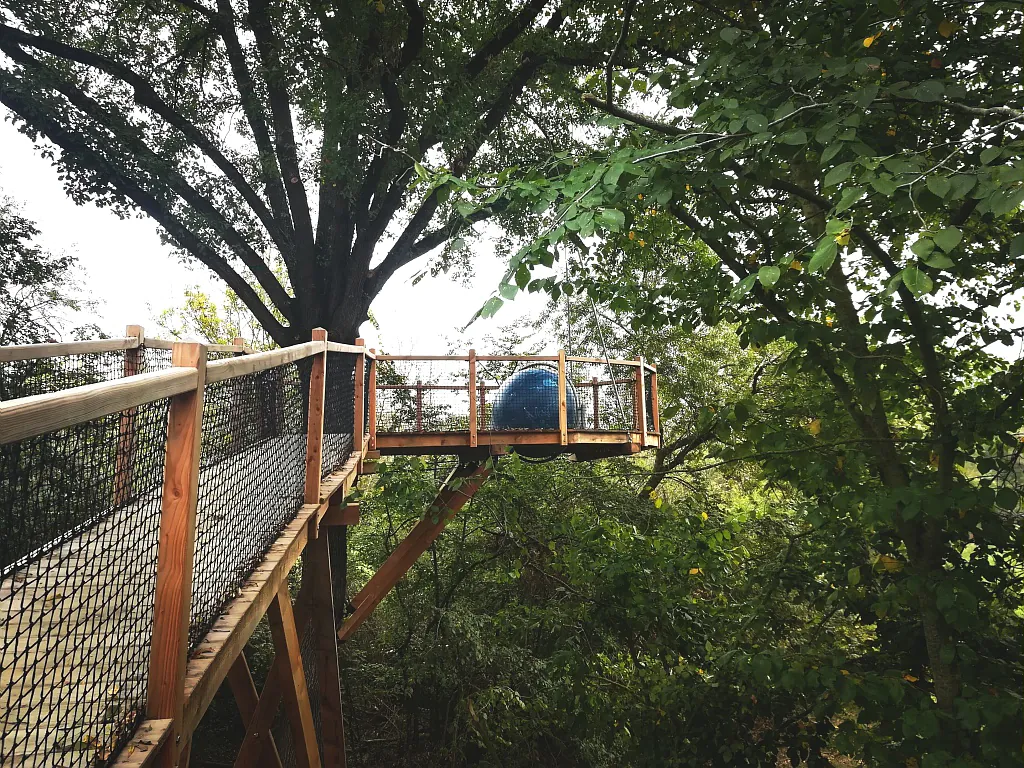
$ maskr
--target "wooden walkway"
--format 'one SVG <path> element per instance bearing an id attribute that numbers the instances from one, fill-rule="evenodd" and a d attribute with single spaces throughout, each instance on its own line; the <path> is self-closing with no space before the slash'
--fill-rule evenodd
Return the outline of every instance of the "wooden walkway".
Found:
<path id="1" fill-rule="evenodd" d="M 0 584 L 0 767 L 88 768 L 104 761 L 128 723 L 143 719 L 152 632 L 158 541 L 160 489 L 156 488 L 10 574 Z M 207 492 L 226 484 L 254 460 L 253 453 L 295 452 L 294 440 L 306 437 L 290 435 L 261 443 L 201 471 L 197 529 L 201 530 L 237 511 L 224 507 L 225 496 Z M 204 584 L 237 544 L 228 538 L 204 537 L 197 545 L 193 583 Z M 290 501 L 271 491 L 260 502 L 264 510 Z M 223 544 L 223 555 L 210 547 Z M 217 571 L 218 581 L 232 578 Z"/>

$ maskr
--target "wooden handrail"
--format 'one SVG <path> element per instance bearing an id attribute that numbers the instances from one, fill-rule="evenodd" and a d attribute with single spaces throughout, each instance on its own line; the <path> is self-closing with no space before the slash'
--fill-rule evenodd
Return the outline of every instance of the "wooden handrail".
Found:
<path id="1" fill-rule="evenodd" d="M 306 358 L 324 352 L 325 344 L 321 341 L 311 341 L 300 344 L 239 357 L 213 361 L 207 365 L 206 380 L 208 384 L 265 370 Z"/>
<path id="2" fill-rule="evenodd" d="M 253 354 L 253 348 L 248 345 L 235 343 L 233 344 L 207 344 L 206 346 L 208 353 L 224 353 Z M 142 345 L 148 348 L 170 350 L 176 342 L 163 339 L 145 337 Z"/>
<path id="3" fill-rule="evenodd" d="M 100 339 L 81 341 L 4 346 L 0 347 L 0 362 L 7 362 L 40 359 L 79 354 L 85 354 L 118 351 L 139 347 L 141 341 L 139 337 L 123 337 L 111 339 Z"/>
<path id="4" fill-rule="evenodd" d="M 352 345 L 333 342 L 328 342 L 327 347 L 329 352 L 333 352 L 359 354 L 364 354 L 375 359 L 377 356 L 365 347 L 360 345 Z"/>
<path id="5" fill-rule="evenodd" d="M 61 429 L 196 389 L 199 378 L 194 368 L 181 368 L 141 374 L 128 378 L 91 384 L 51 393 L 30 396 L 0 403 L 0 444 L 12 442 Z"/>

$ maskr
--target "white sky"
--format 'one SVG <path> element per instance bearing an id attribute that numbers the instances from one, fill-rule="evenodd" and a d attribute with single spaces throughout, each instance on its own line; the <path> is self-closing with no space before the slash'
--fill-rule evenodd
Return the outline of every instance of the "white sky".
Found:
<path id="1" fill-rule="evenodd" d="M 40 231 L 39 244 L 52 252 L 76 254 L 84 271 L 83 280 L 90 297 L 97 302 L 98 317 L 81 318 L 95 323 L 110 335 L 121 335 L 127 324 L 142 324 L 151 335 L 157 335 L 155 318 L 162 310 L 182 304 L 185 288 L 195 285 L 214 295 L 220 295 L 223 283 L 204 266 L 196 262 L 181 263 L 160 240 L 157 224 L 147 217 L 122 220 L 109 211 L 92 205 L 78 206 L 66 195 L 55 168 L 34 149 L 32 142 L 13 127 L 4 108 L 0 110 L 0 192 L 21 204 L 25 216 L 35 222 Z M 460 330 L 495 289 L 506 267 L 485 239 L 474 244 L 475 273 L 470 286 L 460 285 L 447 276 L 427 277 L 413 287 L 410 279 L 429 262 L 420 260 L 397 272 L 371 307 L 381 329 L 379 333 L 368 323 L 361 328 L 368 344 L 395 354 L 433 354 L 474 347 L 483 352 L 487 349 L 486 336 L 499 336 L 501 327 L 534 318 L 544 311 L 545 301 L 539 294 L 518 296 L 514 304 L 506 304 L 494 318 L 476 321 L 464 335 Z"/>

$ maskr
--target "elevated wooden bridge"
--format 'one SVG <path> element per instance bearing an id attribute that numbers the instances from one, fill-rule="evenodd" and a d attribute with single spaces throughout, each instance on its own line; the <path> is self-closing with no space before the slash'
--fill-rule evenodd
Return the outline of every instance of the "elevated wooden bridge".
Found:
<path id="1" fill-rule="evenodd" d="M 386 356 L 364 346 L 332 343 L 321 329 L 305 344 L 257 353 L 244 346 L 173 343 L 145 337 L 140 326 L 118 339 L 0 348 L 0 767 L 187 766 L 192 735 L 222 683 L 230 686 L 247 730 L 235 766 L 343 766 L 345 753 L 337 643 L 349 638 L 488 477 L 495 457 L 513 451 L 588 459 L 630 454 L 660 444 L 656 369 L 642 361 L 555 356 Z M 359 522 L 359 509 L 349 494 L 382 454 L 456 454 L 460 461 L 421 520 L 368 583 L 350 597 L 332 569 L 343 568 L 347 526 Z M 545 428 L 510 428 L 495 417 L 496 394 L 520 369 L 546 365 L 555 383 Z M 270 623 L 276 653 L 265 685 L 257 691 L 242 649 L 264 615 Z M 289 593 L 288 576 L 301 557 L 301 585 L 294 596 Z M 271 728 L 283 705 L 287 730 Z"/>

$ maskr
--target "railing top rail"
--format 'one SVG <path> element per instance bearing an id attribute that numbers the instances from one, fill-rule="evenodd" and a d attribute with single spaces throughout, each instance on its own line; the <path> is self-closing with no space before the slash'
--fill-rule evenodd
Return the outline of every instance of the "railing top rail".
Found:
<path id="1" fill-rule="evenodd" d="M 557 355 L 476 355 L 475 359 L 479 362 L 489 361 L 500 362 L 555 362 L 559 359 Z M 396 355 L 378 354 L 377 359 L 383 361 L 468 361 L 470 356 L 454 355 Z M 576 356 L 565 356 L 566 362 L 621 365 L 626 366 L 638 367 L 642 364 L 639 360 L 611 359 Z M 655 370 L 653 365 L 643 363 L 646 369 Z"/>
<path id="2" fill-rule="evenodd" d="M 56 392 L 30 396 L 0 403 L 0 444 L 10 443 L 68 427 L 195 389 L 199 383 L 196 368 L 180 367 L 82 386 Z"/>
<path id="3" fill-rule="evenodd" d="M 140 339 L 136 337 L 122 337 L 109 339 L 98 339 L 82 341 L 20 345 L 0 346 L 0 362 L 6 362 L 39 359 L 70 355 L 108 352 L 136 348 L 140 345 Z"/>
<path id="4" fill-rule="evenodd" d="M 328 352 L 334 352 L 360 354 L 365 354 L 368 358 L 376 359 L 377 355 L 369 351 L 369 349 L 363 346 L 345 344 L 334 342 L 328 342 L 327 346 Z"/>
<path id="5" fill-rule="evenodd" d="M 206 383 L 212 383 L 253 373 L 276 367 L 324 352 L 327 348 L 323 341 L 311 341 L 305 343 L 234 358 L 212 361 L 207 364 Z"/>
<path id="6" fill-rule="evenodd" d="M 250 354 L 254 352 L 253 348 L 247 345 L 223 344 L 206 344 L 208 352 Z M 169 340 L 147 337 L 143 341 L 143 346 L 155 349 L 171 350 L 176 342 Z"/>
<path id="7" fill-rule="evenodd" d="M 377 353 L 376 359 L 380 361 L 388 361 L 390 360 L 399 361 L 468 361 L 470 356 L 440 355 L 389 355 Z M 484 359 L 477 356 L 477 360 Z"/>

